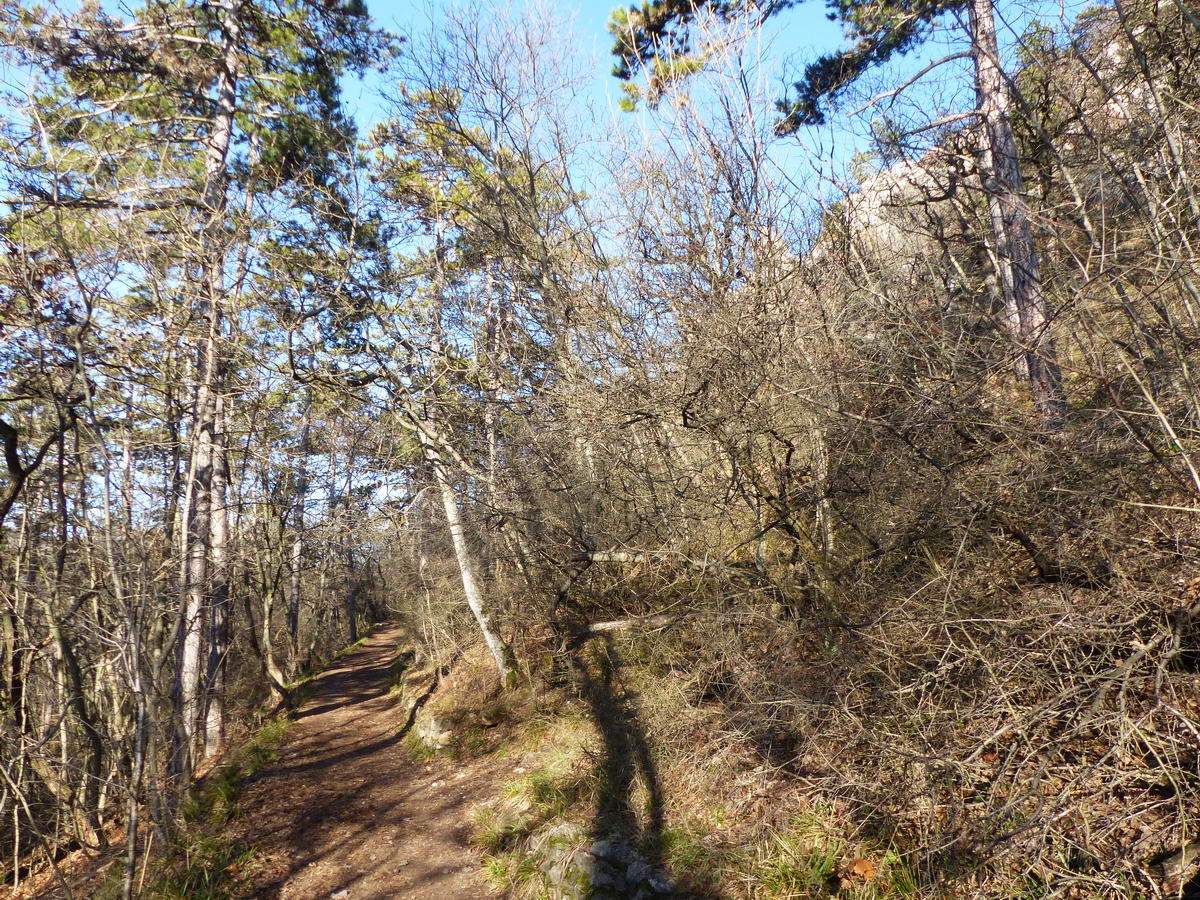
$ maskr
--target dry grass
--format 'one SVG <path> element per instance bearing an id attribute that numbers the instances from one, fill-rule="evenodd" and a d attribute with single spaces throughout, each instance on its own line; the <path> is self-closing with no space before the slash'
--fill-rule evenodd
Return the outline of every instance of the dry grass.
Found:
<path id="1" fill-rule="evenodd" d="M 498 811 L 480 812 L 479 836 L 499 879 L 532 895 L 536 883 L 520 847 L 529 834 L 562 820 L 610 824 L 613 788 L 625 791 L 619 807 L 632 812 L 625 823 L 696 895 L 748 898 L 821 897 L 852 890 L 864 897 L 1152 897 L 1161 884 L 1152 864 L 1193 836 L 1200 813 L 1196 723 L 1200 716 L 1196 674 L 1173 612 L 1189 604 L 1200 582 L 1187 579 L 1170 607 L 1155 584 L 1138 592 L 1132 581 L 1093 588 L 1031 583 L 1015 587 L 960 571 L 953 596 L 933 589 L 893 602 L 888 616 L 866 626 L 821 628 L 775 617 L 763 596 L 742 599 L 737 629 L 714 629 L 703 615 L 661 632 L 629 635 L 582 653 L 593 679 L 605 664 L 625 719 L 644 734 L 653 762 L 615 785 L 606 758 L 606 730 L 581 681 L 560 665 L 543 670 L 557 685 L 512 702 L 498 747 L 521 767 Z M 479 653 L 439 698 L 439 710 L 465 721 L 496 699 L 485 658 Z M 853 860 L 869 860 L 871 878 L 855 882 L 844 870 Z M 1184 578 L 1182 564 L 1161 576 L 1170 585 Z"/>

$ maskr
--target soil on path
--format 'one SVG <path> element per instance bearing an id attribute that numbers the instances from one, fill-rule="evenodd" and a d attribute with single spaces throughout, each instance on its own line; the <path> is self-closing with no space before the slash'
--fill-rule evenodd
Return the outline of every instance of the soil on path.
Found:
<path id="1" fill-rule="evenodd" d="M 261 771 L 246 787 L 239 803 L 245 813 L 235 824 L 240 840 L 256 851 L 244 897 L 308 900 L 331 898 L 338 900 L 472 900 L 500 896 L 481 882 L 478 854 L 469 847 L 469 809 L 491 796 L 496 774 L 491 764 L 456 765 L 446 758 L 415 760 L 400 742 L 409 709 L 388 690 L 404 634 L 400 628 L 385 627 L 315 680 L 315 694 L 301 707 L 275 763 Z"/>

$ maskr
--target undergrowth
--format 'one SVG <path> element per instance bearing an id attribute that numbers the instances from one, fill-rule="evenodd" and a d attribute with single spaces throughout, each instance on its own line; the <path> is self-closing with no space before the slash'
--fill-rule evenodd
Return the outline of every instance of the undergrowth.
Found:
<path id="1" fill-rule="evenodd" d="M 820 792 L 803 789 L 790 771 L 763 762 L 762 748 L 747 736 L 721 729 L 716 713 L 679 684 L 677 675 L 653 663 L 652 655 L 626 664 L 616 696 L 619 723 L 653 736 L 645 744 L 651 758 L 625 770 L 612 759 L 623 739 L 613 737 L 613 721 L 599 725 L 595 716 L 605 713 L 577 696 L 578 684 L 547 695 L 537 713 L 513 724 L 497 754 L 512 762 L 511 776 L 493 801 L 472 814 L 473 841 L 483 854 L 487 880 L 511 897 L 531 900 L 545 895 L 547 885 L 537 848 L 539 837 L 561 823 L 573 824 L 599 839 L 615 833 L 633 842 L 644 856 L 671 876 L 680 896 L 732 900 L 824 900 L 835 897 L 882 900 L 936 896 L 978 896 L 972 870 L 921 872 L 921 836 L 885 827 L 871 811 L 840 802 L 824 802 Z M 1049 896 L 1028 878 L 1019 885 L 1023 897 Z M 456 697 L 443 696 L 443 707 L 454 708 Z"/>
<path id="2" fill-rule="evenodd" d="M 254 851 L 237 840 L 227 826 L 242 813 L 239 802 L 246 781 L 274 761 L 290 727 L 290 719 L 282 716 L 270 720 L 196 786 L 180 806 L 180 825 L 171 848 L 150 863 L 150 874 L 138 895 L 153 900 L 225 900 L 233 895 L 243 870 L 253 862 Z M 115 866 L 113 876 L 94 896 L 99 900 L 120 897 L 120 876 Z"/>

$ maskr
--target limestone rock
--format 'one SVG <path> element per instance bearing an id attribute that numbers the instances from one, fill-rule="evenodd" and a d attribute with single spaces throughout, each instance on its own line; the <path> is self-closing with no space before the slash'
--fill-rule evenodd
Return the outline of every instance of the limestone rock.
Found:
<path id="1" fill-rule="evenodd" d="M 418 723 L 415 730 L 417 737 L 425 746 L 435 750 L 444 748 L 449 745 L 453 738 L 453 733 L 449 730 L 448 723 L 439 716 L 429 716 Z"/>
<path id="2" fill-rule="evenodd" d="M 564 822 L 531 840 L 530 851 L 538 860 L 544 874 L 550 897 L 554 900 L 654 900 L 670 896 L 672 889 L 670 881 L 641 856 L 630 844 L 616 836 L 602 838 L 588 843 L 588 831 L 581 826 Z"/>

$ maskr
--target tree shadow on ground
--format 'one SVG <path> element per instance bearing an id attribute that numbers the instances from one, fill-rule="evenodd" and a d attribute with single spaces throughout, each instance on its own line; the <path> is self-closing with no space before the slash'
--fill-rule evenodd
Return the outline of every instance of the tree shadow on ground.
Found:
<path id="1" fill-rule="evenodd" d="M 605 638 L 574 654 L 572 660 L 577 679 L 603 742 L 602 755 L 598 771 L 600 795 L 592 831 L 595 838 L 617 835 L 634 844 L 653 867 L 662 868 L 662 845 L 664 818 L 664 799 L 653 754 L 636 709 L 636 697 L 619 681 L 620 659 L 610 639 Z M 639 815 L 637 800 L 639 781 L 645 792 L 644 815 Z"/>

